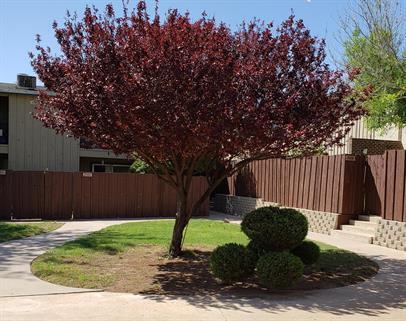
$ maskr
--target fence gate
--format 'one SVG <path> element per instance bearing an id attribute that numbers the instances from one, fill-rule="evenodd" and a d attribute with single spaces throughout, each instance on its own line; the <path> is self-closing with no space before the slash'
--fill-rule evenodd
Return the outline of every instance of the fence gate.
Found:
<path id="1" fill-rule="evenodd" d="M 377 155 L 367 156 L 365 183 L 365 212 L 371 214 L 379 215 L 383 218 L 389 220 L 406 221 L 406 150 L 390 150 L 381 155 Z"/>

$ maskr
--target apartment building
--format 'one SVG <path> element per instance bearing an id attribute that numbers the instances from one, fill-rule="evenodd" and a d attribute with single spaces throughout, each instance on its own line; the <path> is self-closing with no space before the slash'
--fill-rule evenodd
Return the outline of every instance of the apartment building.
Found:
<path id="1" fill-rule="evenodd" d="M 49 171 L 84 171 L 107 172 L 119 172 L 128 171 L 132 162 L 123 155 L 115 155 L 112 151 L 90 147 L 85 142 L 62 135 L 58 135 L 51 129 L 45 128 L 41 122 L 32 117 L 36 97 L 40 88 L 36 86 L 36 78 L 24 75 L 18 75 L 17 84 L 9 83 L 0 83 L 0 169 L 20 170 Z"/>

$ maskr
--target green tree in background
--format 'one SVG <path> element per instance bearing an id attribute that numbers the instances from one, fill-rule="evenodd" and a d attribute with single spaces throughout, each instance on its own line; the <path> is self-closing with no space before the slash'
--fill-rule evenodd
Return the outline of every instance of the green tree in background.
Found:
<path id="1" fill-rule="evenodd" d="M 399 2 L 391 0 L 358 0 L 354 6 L 348 9 L 347 13 L 342 20 L 342 24 L 345 35 L 343 43 L 345 52 L 345 62 L 350 71 L 350 79 L 354 82 L 355 92 L 355 97 L 363 101 L 364 107 L 368 110 L 367 125 L 372 129 L 379 129 L 384 130 L 393 125 L 406 126 L 406 56 L 405 15 Z"/>
<path id="2" fill-rule="evenodd" d="M 221 168 L 221 164 L 217 161 L 203 158 L 196 164 L 196 167 L 192 174 L 195 176 L 206 176 L 208 180 L 212 179 L 212 173 L 219 171 L 219 168 Z M 135 158 L 134 163 L 130 166 L 130 170 L 135 173 L 142 174 L 156 174 L 155 170 L 149 164 L 138 158 Z M 168 170 L 171 175 L 174 175 L 174 168 L 168 163 Z M 161 174 L 163 173 L 158 173 Z"/>
<path id="3" fill-rule="evenodd" d="M 153 174 L 153 169 L 146 163 L 140 159 L 136 158 L 130 168 L 131 171 L 136 173 L 143 174 Z"/>

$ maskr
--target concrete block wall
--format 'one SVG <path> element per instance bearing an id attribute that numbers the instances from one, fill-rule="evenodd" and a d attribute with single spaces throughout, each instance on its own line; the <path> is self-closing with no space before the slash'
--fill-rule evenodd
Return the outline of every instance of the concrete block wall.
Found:
<path id="1" fill-rule="evenodd" d="M 236 196 L 221 194 L 217 194 L 214 201 L 214 206 L 215 210 L 221 212 L 232 215 L 243 216 L 248 213 L 257 208 L 265 206 L 280 206 L 279 204 L 271 202 L 266 202 L 259 198 Z M 373 244 L 374 244 L 400 250 L 406 251 L 406 222 L 401 222 L 381 219 L 378 221 Z M 336 213 L 323 212 L 310 210 L 307 209 L 295 208 L 307 217 L 310 231 L 325 234 L 330 234 L 331 231 L 339 228 L 339 223 L 340 215 Z"/>
<path id="2" fill-rule="evenodd" d="M 238 216 L 242 216 L 260 207 L 264 206 L 262 199 L 258 198 L 245 197 L 241 196 L 235 196 L 223 194 L 216 194 L 214 202 L 214 206 L 215 210 L 220 212 Z"/>
<path id="3" fill-rule="evenodd" d="M 267 206 L 280 206 L 278 203 L 266 202 L 259 198 L 255 198 L 236 196 L 221 194 L 217 194 L 215 198 L 214 205 L 215 210 L 221 212 L 232 215 L 242 216 L 257 208 Z M 307 209 L 295 208 L 297 210 L 307 217 L 309 224 L 309 231 L 325 234 L 330 234 L 331 230 L 338 229 L 338 220 L 339 214 L 333 213 L 316 211 Z"/>
<path id="4" fill-rule="evenodd" d="M 307 218 L 309 225 L 309 231 L 324 234 L 330 234 L 331 230 L 338 229 L 338 220 L 339 214 L 335 213 L 327 212 L 316 211 L 307 209 L 299 208 L 293 208 L 295 209 L 303 214 Z M 268 202 L 263 202 L 263 206 L 278 206 L 283 207 L 276 203 Z"/>
<path id="5" fill-rule="evenodd" d="M 373 244 L 387 247 L 399 250 L 406 251 L 406 222 L 402 222 L 380 219 L 378 223 L 375 236 L 373 240 Z"/>

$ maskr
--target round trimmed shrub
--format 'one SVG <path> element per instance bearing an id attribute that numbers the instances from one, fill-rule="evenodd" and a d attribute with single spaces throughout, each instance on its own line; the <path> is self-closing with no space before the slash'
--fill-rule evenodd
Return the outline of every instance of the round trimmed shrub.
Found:
<path id="1" fill-rule="evenodd" d="M 319 246 L 315 243 L 311 241 L 305 241 L 291 251 L 292 253 L 300 258 L 305 265 L 309 265 L 313 264 L 318 261 L 318 260 L 320 256 L 320 250 Z"/>
<path id="2" fill-rule="evenodd" d="M 241 224 L 242 231 L 252 240 L 262 248 L 267 251 L 280 251 L 293 249 L 302 243 L 308 232 L 308 223 L 306 217 L 299 212 L 293 209 L 269 206 L 257 209 L 245 215 Z"/>
<path id="3" fill-rule="evenodd" d="M 214 275 L 225 283 L 232 283 L 237 281 L 241 281 L 253 273 L 255 267 L 248 258 L 248 251 L 243 245 L 234 243 L 227 243 L 229 244 L 222 245 L 216 248 L 212 253 L 210 259 L 210 269 Z"/>
<path id="4" fill-rule="evenodd" d="M 263 256 L 258 260 L 257 267 L 257 274 L 261 284 L 269 288 L 282 289 L 290 287 L 303 275 L 304 265 L 300 259 L 296 256 L 286 251 L 281 252 L 271 252 Z"/>
<path id="5" fill-rule="evenodd" d="M 247 246 L 248 255 L 251 261 L 253 261 L 256 263 L 254 264 L 255 266 L 259 258 L 260 257 L 268 253 L 270 251 L 268 251 L 261 246 L 260 244 L 253 240 L 250 240 L 250 241 Z"/>

